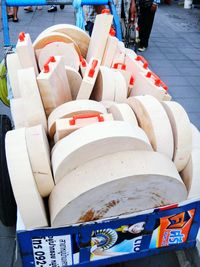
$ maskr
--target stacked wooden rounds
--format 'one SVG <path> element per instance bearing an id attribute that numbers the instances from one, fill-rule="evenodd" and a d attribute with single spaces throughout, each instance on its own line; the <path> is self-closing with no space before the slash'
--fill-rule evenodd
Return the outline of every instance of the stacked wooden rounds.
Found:
<path id="1" fill-rule="evenodd" d="M 22 129 L 13 130 L 7 133 L 5 142 L 6 144 L 6 155 L 9 173 L 12 186 L 17 205 L 22 218 L 25 225 L 28 229 L 40 227 L 48 226 L 48 224 L 44 204 L 42 198 L 39 193 L 35 180 L 30 161 L 29 156 L 27 149 L 25 128 L 20 128 Z M 33 149 L 37 150 L 38 146 Z"/>
<path id="2" fill-rule="evenodd" d="M 163 153 L 171 159 L 173 158 L 174 144 L 173 135 L 169 119 L 161 103 L 155 98 L 151 96 L 138 96 L 136 97 L 132 97 L 128 99 L 128 103 L 135 113 L 138 121 L 139 126 L 145 131 L 154 150 L 158 152 Z"/>
<path id="3" fill-rule="evenodd" d="M 73 68 L 69 66 L 65 66 L 65 68 L 69 84 L 71 92 L 72 98 L 72 100 L 75 100 L 77 96 L 82 82 L 82 78 L 79 72 L 77 71 Z"/>
<path id="4" fill-rule="evenodd" d="M 57 183 L 66 175 L 71 171 L 86 162 L 99 157 L 109 154 L 121 151 L 130 150 L 152 150 L 151 146 L 149 143 L 148 139 L 143 130 L 130 124 L 125 122 L 115 121 L 105 122 L 92 124 L 82 128 L 74 132 L 68 136 L 59 141 L 54 147 L 52 151 L 52 164 L 55 182 Z"/>
<path id="5" fill-rule="evenodd" d="M 187 196 L 187 191 L 172 161 L 163 155 L 152 151 L 124 151 L 105 155 L 82 164 L 64 177 L 54 188 L 49 199 L 49 206 L 51 217 L 51 225 L 54 227 L 62 226 L 68 224 L 84 222 L 121 215 L 125 215 L 139 211 L 179 202 L 185 200 Z"/>

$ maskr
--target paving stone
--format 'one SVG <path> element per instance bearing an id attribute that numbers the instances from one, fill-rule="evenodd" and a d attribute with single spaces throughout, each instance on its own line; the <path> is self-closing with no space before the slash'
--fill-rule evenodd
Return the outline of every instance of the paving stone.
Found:
<path id="1" fill-rule="evenodd" d="M 200 97 L 200 91 L 199 91 L 195 88 L 191 86 L 171 86 L 169 92 L 172 96 L 174 98 L 185 98 L 196 97 Z"/>

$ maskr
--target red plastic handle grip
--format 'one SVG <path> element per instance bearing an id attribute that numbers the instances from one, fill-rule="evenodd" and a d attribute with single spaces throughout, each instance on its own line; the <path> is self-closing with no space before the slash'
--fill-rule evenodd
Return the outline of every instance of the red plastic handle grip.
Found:
<path id="1" fill-rule="evenodd" d="M 48 73 L 49 71 L 49 63 L 52 62 L 56 62 L 55 57 L 53 56 L 51 56 L 44 65 L 43 67 L 44 73 Z"/>
<path id="2" fill-rule="evenodd" d="M 155 85 L 158 86 L 163 87 L 163 89 L 168 90 L 168 86 L 154 73 L 155 72 L 150 71 L 148 73 L 147 71 L 146 77 L 151 78 L 149 77 L 153 77 L 155 81 Z"/>
<path id="3" fill-rule="evenodd" d="M 81 55 L 80 58 L 79 56 L 80 62 L 82 67 L 86 67 L 87 66 L 86 61 Z"/>
<path id="4" fill-rule="evenodd" d="M 95 71 L 95 69 L 98 63 L 98 60 L 96 59 L 95 58 L 92 62 L 91 67 L 88 74 L 88 77 L 93 78 Z"/>
<path id="5" fill-rule="evenodd" d="M 114 28 L 112 27 L 111 26 L 109 33 L 110 35 L 114 37 L 115 35 L 116 37 L 116 32 Z"/>
<path id="6" fill-rule="evenodd" d="M 104 120 L 104 118 L 100 115 L 102 114 L 88 113 L 86 114 L 84 114 L 74 115 L 72 119 L 68 121 L 70 122 L 69 123 L 70 125 L 74 125 L 76 124 L 76 120 L 80 119 L 95 118 L 95 116 L 98 120 L 98 122 L 103 122 Z"/>
<path id="7" fill-rule="evenodd" d="M 110 14 L 110 10 L 108 9 L 103 9 L 101 12 L 101 14 Z"/>
<path id="8" fill-rule="evenodd" d="M 138 61 L 142 61 L 143 63 L 143 68 L 147 69 L 149 65 L 148 61 L 142 56 L 140 55 L 138 55 L 135 60 Z"/>
<path id="9" fill-rule="evenodd" d="M 25 39 L 25 32 L 20 32 L 18 38 L 20 42 L 24 41 Z"/>
<path id="10" fill-rule="evenodd" d="M 115 63 L 113 66 L 114 69 L 118 69 L 119 65 L 121 70 L 126 70 L 126 64 L 122 63 Z"/>
<path id="11" fill-rule="evenodd" d="M 133 75 L 131 75 L 129 83 L 131 87 L 132 86 L 133 86 L 135 82 L 135 79 Z"/>

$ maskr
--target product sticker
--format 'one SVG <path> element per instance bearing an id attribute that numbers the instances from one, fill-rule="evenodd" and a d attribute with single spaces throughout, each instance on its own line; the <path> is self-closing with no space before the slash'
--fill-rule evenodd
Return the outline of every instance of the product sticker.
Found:
<path id="1" fill-rule="evenodd" d="M 142 239 L 144 235 L 144 228 L 145 222 L 140 222 L 132 225 L 124 225 L 116 229 L 109 228 L 105 229 L 97 230 L 92 233 L 91 240 L 91 255 L 90 259 L 93 260 L 103 259 L 109 257 L 121 255 L 128 253 L 135 253 L 141 251 Z"/>
<path id="2" fill-rule="evenodd" d="M 186 242 L 187 240 L 191 225 L 194 217 L 195 211 L 195 209 L 193 209 L 188 211 L 182 212 L 178 214 L 165 217 L 159 219 L 156 226 L 155 230 L 153 232 L 150 245 L 150 248 L 156 248 L 163 247 Z"/>
<path id="3" fill-rule="evenodd" d="M 60 236 L 52 236 L 38 237 L 32 238 L 32 242 L 33 252 L 35 264 L 36 267 L 59 267 L 72 265 L 73 263 L 72 247 L 71 236 L 69 235 L 64 235 Z"/>

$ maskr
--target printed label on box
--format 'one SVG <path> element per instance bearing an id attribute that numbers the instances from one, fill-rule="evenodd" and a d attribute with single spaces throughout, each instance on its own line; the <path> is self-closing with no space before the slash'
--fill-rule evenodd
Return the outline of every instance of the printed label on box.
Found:
<path id="1" fill-rule="evenodd" d="M 61 236 L 53 236 L 37 237 L 32 239 L 32 243 L 34 259 L 36 267 L 59 267 L 72 265 L 73 263 L 72 247 L 71 236 L 69 235 L 63 235 Z"/>
<path id="2" fill-rule="evenodd" d="M 153 232 L 150 245 L 150 248 L 157 248 L 162 247 L 183 243 L 187 241 L 188 236 L 194 216 L 195 212 L 195 208 L 191 210 L 187 211 L 177 214 L 165 217 L 159 219 L 155 230 Z"/>

